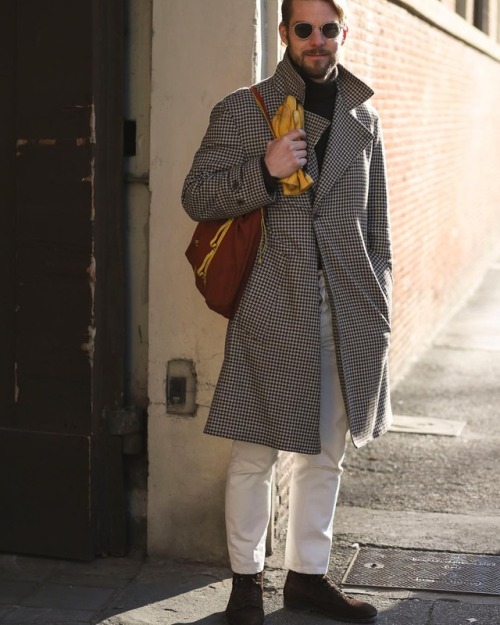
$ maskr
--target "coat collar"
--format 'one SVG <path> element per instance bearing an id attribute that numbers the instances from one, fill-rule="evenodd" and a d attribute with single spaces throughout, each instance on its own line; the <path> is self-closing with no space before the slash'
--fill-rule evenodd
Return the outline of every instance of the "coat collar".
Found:
<path id="1" fill-rule="evenodd" d="M 342 95 L 343 101 L 348 110 L 352 110 L 366 101 L 375 94 L 372 89 L 343 66 L 339 64 L 337 82 L 338 90 Z M 277 86 L 283 97 L 290 94 L 303 104 L 305 99 L 305 82 L 296 70 L 289 57 L 288 52 L 286 52 L 283 60 L 278 63 L 275 74 Z"/>

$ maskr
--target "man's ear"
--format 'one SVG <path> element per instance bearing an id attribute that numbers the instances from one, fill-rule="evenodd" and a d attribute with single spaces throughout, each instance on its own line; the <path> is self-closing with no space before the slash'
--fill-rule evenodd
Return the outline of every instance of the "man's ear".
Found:
<path id="1" fill-rule="evenodd" d="M 341 45 L 344 45 L 346 39 L 348 34 L 349 29 L 347 25 L 346 24 L 343 28 L 343 31 Z"/>
<path id="2" fill-rule="evenodd" d="M 279 26 L 279 32 L 281 40 L 285 45 L 288 45 L 288 30 L 286 25 L 282 22 L 281 22 Z"/>

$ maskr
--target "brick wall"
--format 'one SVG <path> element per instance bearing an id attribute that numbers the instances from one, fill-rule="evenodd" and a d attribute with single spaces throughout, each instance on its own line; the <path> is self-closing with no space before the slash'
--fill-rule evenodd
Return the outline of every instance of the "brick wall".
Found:
<path id="1" fill-rule="evenodd" d="M 395 3 L 381 0 L 351 0 L 352 20 L 344 58 L 346 66 L 372 86 L 376 94 L 372 101 L 381 115 L 386 145 L 394 246 L 394 275 L 395 281 L 391 367 L 393 381 L 397 382 L 407 369 L 411 360 L 433 336 L 442 323 L 476 285 L 499 240 L 500 204 L 500 63 L 417 17 Z"/>
<path id="2" fill-rule="evenodd" d="M 386 146 L 393 232 L 395 281 L 391 367 L 393 384 L 402 378 L 412 361 L 432 338 L 441 325 L 476 286 L 498 244 L 500 225 L 500 63 L 483 53 L 426 22 L 397 4 L 384 0 L 351 0 L 350 32 L 346 43 L 343 63 L 377 92 L 373 101 L 381 116 Z M 286 530 L 286 515 L 291 456 L 282 453 L 276 474 L 277 502 L 276 537 L 283 537 Z"/>

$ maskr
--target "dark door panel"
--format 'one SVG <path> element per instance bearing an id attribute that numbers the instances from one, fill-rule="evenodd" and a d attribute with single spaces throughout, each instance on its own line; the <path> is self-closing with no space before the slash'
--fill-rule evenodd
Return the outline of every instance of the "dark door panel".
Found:
<path id="1" fill-rule="evenodd" d="M 2 467 L 0 474 L 0 491 L 2 495 L 1 545 L 12 552 L 27 554 L 49 554 L 54 557 L 82 559 L 94 557 L 92 536 L 89 532 L 91 513 L 89 502 L 90 448 L 90 437 L 69 437 L 53 434 L 0 430 L 0 455 Z"/>
<path id="2" fill-rule="evenodd" d="M 2 0 L 0 7 L 0 114 L 5 123 L 0 125 L 0 335 L 0 551 L 83 559 L 102 553 L 125 554 L 126 547 L 123 477 L 120 437 L 110 437 L 105 416 L 122 406 L 124 334 L 122 191 L 122 0 L 50 0 Z"/>
<path id="3" fill-rule="evenodd" d="M 0 285 L 2 296 L 0 300 L 0 380 L 0 415 L 12 414 L 14 403 L 15 376 L 14 361 L 14 295 L 15 273 L 14 269 L 15 251 L 15 126 L 15 64 L 16 34 L 15 0 L 4 0 L 0 5 L 0 94 L 0 118 L 2 122 L 0 126 Z"/>
<path id="4" fill-rule="evenodd" d="M 96 30 L 108 26 L 102 22 L 93 24 L 96 2 L 83 2 L 79 0 L 51 0 L 45 3 L 38 0 L 17 0 L 17 63 L 19 78 L 17 88 L 19 99 L 17 105 L 19 138 L 59 138 L 88 137 L 94 97 L 93 77 L 95 70 L 92 57 L 95 39 L 114 35 Z"/>

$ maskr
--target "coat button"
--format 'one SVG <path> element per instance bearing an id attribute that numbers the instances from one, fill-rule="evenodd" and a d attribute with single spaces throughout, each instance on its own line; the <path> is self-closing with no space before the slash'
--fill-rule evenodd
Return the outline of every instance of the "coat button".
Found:
<path id="1" fill-rule="evenodd" d="M 244 199 L 240 198 L 237 199 L 237 203 L 239 206 L 243 206 L 245 203 Z"/>
<path id="2" fill-rule="evenodd" d="M 236 179 L 234 182 L 233 180 L 231 187 L 233 190 L 237 190 L 240 186 L 239 182 Z"/>

